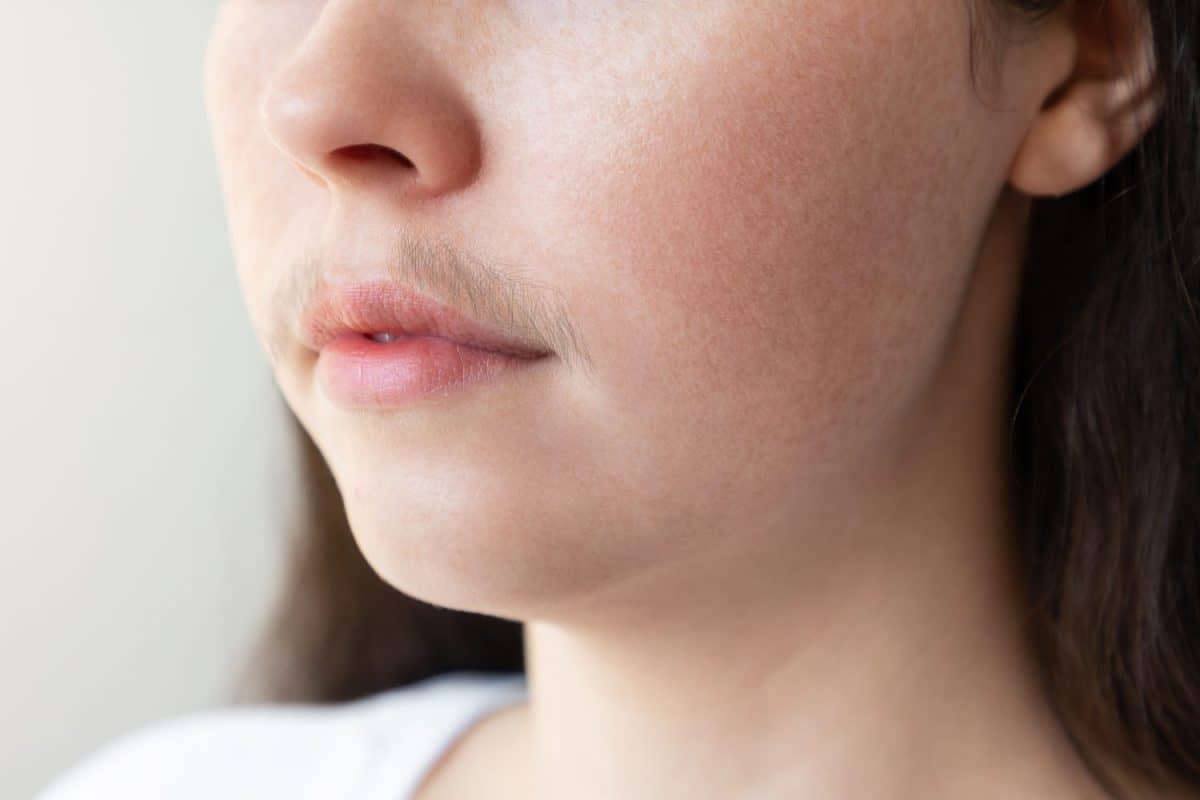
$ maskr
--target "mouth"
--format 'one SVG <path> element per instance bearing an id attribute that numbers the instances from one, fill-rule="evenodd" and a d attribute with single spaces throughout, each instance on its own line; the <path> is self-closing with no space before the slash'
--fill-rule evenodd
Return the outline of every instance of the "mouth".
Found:
<path id="1" fill-rule="evenodd" d="M 554 353 L 522 336 L 497 325 L 489 325 L 404 286 L 386 281 L 339 287 L 322 287 L 301 319 L 300 336 L 306 347 L 318 354 L 317 374 L 328 398 L 345 409 L 397 408 L 431 395 L 442 395 L 490 380 L 548 359 Z"/>
<path id="2" fill-rule="evenodd" d="M 368 338 L 375 342 L 384 344 L 392 342 L 399 338 L 402 338 L 403 334 L 383 333 L 375 333 L 371 334 L 367 334 Z"/>
<path id="3" fill-rule="evenodd" d="M 384 333 L 376 335 L 348 334 L 332 341 L 322 350 L 318 358 L 317 371 L 321 385 L 327 397 L 343 409 L 397 409 L 431 396 L 443 396 L 494 380 L 505 374 L 528 369 L 534 364 L 546 361 L 544 357 L 515 356 L 477 348 L 434 336 L 399 336 Z"/>
<path id="4" fill-rule="evenodd" d="M 433 338 L 440 338 L 459 345 L 487 352 L 491 352 L 516 358 L 535 359 L 547 356 L 550 352 L 527 350 L 506 342 L 476 343 L 469 339 L 454 339 L 436 335 L 432 333 L 417 333 L 401 331 L 385 331 L 383 332 L 360 333 L 361 336 L 377 344 L 385 345 L 404 340 L 418 337 Z"/>
<path id="5" fill-rule="evenodd" d="M 468 347 L 523 358 L 539 358 L 552 354 L 549 349 L 523 335 L 497 324 L 482 322 L 447 304 L 442 303 L 407 286 L 388 281 L 374 281 L 341 286 L 322 284 L 301 319 L 300 337 L 307 348 L 318 353 L 333 341 L 345 336 L 355 334 L 381 344 L 409 337 L 437 337 Z"/>

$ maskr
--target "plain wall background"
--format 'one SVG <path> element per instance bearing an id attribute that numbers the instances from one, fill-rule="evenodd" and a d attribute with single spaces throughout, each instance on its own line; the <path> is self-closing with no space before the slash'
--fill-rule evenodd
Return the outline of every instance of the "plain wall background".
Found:
<path id="1" fill-rule="evenodd" d="M 0 333 L 3 382 L 0 393 L 0 493 L 5 547 L 0 570 L 0 798 L 27 798 L 58 773 L 118 734 L 157 719 L 224 702 L 246 647 L 266 615 L 279 578 L 280 510 L 291 485 L 283 407 L 241 304 L 204 114 L 201 84 L 203 47 L 218 2 L 5 0 L 0 6 L 0 163 L 5 181 L 0 192 Z"/>

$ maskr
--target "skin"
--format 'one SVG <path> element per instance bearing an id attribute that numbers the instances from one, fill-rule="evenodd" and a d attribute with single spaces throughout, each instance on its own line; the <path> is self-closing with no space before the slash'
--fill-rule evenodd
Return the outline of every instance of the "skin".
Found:
<path id="1" fill-rule="evenodd" d="M 979 81 L 969 70 L 969 11 L 962 0 L 587 3 L 570 0 L 409 0 L 229 0 L 216 18 L 206 64 L 207 100 L 245 303 L 287 401 L 322 450 L 338 482 L 359 548 L 383 579 L 417 599 L 525 621 L 531 699 L 475 724 L 421 786 L 420 799 L 476 796 L 568 798 L 1097 798 L 1106 796 L 1053 714 L 1022 619 L 1007 464 L 1007 364 L 1031 197 L 1071 192 L 1104 173 L 1143 134 L 1147 105 L 1125 103 L 1140 78 L 1099 50 L 1101 20 L 1066 8 L 1003 44 Z M 375 276 L 394 259 L 402 231 L 423 241 L 442 241 L 532 285 L 521 303 L 555 302 L 575 341 L 535 367 L 480 387 L 370 413 L 339 408 L 322 393 L 314 356 L 294 337 L 296 306 L 281 289 L 303 269 L 338 278 Z M 370 143 L 401 152 L 405 160 L 349 147 Z M 1123 52 L 1140 54 L 1145 41 L 1133 35 Z"/>

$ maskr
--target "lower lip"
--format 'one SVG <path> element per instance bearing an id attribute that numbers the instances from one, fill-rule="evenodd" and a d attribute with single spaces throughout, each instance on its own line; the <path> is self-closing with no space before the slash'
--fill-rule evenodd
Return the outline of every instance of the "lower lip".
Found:
<path id="1" fill-rule="evenodd" d="M 540 361 L 542 357 L 519 357 L 478 349 L 437 337 L 401 337 L 386 343 L 378 342 L 362 334 L 351 334 L 337 338 L 322 349 L 318 362 L 318 372 L 329 397 L 335 404 L 350 409 L 399 407 L 432 395 L 443 395 L 486 382 L 512 370 L 525 368 Z"/>

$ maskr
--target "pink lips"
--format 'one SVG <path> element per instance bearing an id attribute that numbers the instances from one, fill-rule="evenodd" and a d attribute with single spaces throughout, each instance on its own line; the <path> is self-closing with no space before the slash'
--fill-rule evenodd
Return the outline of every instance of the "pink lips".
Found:
<path id="1" fill-rule="evenodd" d="M 443 393 L 479 383 L 537 362 L 551 353 L 497 327 L 486 325 L 407 287 L 386 280 L 342 286 L 322 285 L 301 320 L 300 337 L 308 348 L 318 353 L 317 373 L 330 399 L 344 408 L 395 408 L 434 393 Z M 372 335 L 391 334 L 393 341 L 376 341 Z"/>

